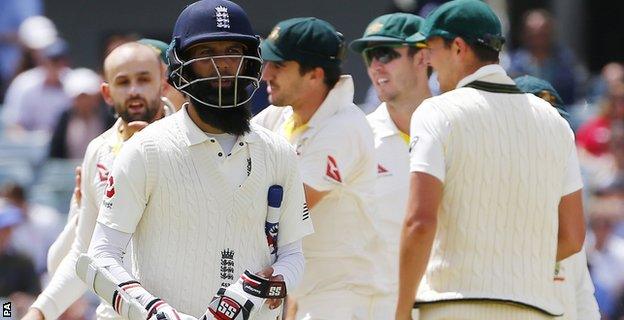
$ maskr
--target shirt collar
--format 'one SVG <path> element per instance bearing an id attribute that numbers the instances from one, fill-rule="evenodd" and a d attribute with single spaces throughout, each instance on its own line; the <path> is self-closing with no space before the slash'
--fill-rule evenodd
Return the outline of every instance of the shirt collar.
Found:
<path id="1" fill-rule="evenodd" d="M 353 104 L 354 92 L 354 86 L 352 78 L 350 75 L 342 75 L 336 84 L 329 92 L 325 99 L 308 122 L 308 126 L 311 127 L 322 124 L 327 119 L 334 115 L 341 108 Z"/>
<path id="2" fill-rule="evenodd" d="M 177 113 L 172 116 L 178 117 L 178 118 L 182 131 L 186 137 L 187 142 L 189 146 L 191 146 L 205 142 L 209 139 L 208 135 L 199 128 L 193 121 L 188 113 L 188 104 L 185 104 Z M 259 136 L 252 129 L 251 132 L 246 133 L 241 137 L 239 137 L 237 141 L 241 141 L 250 143 L 258 140 Z"/>
<path id="3" fill-rule="evenodd" d="M 370 119 L 374 127 L 376 134 L 379 138 L 384 138 L 399 134 L 399 130 L 398 128 L 391 118 L 387 109 L 387 104 L 384 102 L 379 105 L 379 106 L 374 112 L 369 115 L 369 119 Z"/>
<path id="4" fill-rule="evenodd" d="M 112 148 L 116 148 L 117 146 L 123 142 L 120 131 L 120 128 L 122 121 L 121 117 L 119 117 L 114 124 L 110 130 L 113 131 L 108 136 L 106 139 L 107 144 Z"/>
<path id="5" fill-rule="evenodd" d="M 515 83 L 506 73 L 504 69 L 500 65 L 496 64 L 489 64 L 491 65 L 486 65 L 480 68 L 475 72 L 467 76 L 459 81 L 456 88 L 460 88 L 465 86 L 470 83 L 478 80 L 486 82 L 506 84 L 510 84 L 514 85 Z"/>

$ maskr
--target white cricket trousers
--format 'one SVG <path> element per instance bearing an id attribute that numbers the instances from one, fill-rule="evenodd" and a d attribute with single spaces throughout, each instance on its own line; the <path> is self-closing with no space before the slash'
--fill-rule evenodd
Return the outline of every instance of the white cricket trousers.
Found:
<path id="1" fill-rule="evenodd" d="M 456 302 L 452 302 L 429 304 L 423 305 L 418 308 L 419 312 L 419 316 L 418 320 L 476 320 L 493 319 L 516 320 L 551 320 L 556 318 L 547 315 L 536 310 L 516 305 L 492 302 Z"/>

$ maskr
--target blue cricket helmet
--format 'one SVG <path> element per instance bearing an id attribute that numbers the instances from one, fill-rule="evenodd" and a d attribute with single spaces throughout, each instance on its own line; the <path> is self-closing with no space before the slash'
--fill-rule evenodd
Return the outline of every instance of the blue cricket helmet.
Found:
<path id="1" fill-rule="evenodd" d="M 248 102 L 259 85 L 261 77 L 262 60 L 259 51 L 260 39 L 253 31 L 249 18 L 243 9 L 233 2 L 225 0 L 201 0 L 186 7 L 180 14 L 175 25 L 171 42 L 167 51 L 168 69 L 168 81 L 177 89 L 190 96 L 194 101 L 207 106 L 219 108 L 227 108 L 240 106 Z M 214 41 L 235 41 L 245 45 L 245 53 L 240 56 L 240 65 L 235 75 L 220 75 L 209 77 L 200 77 L 192 71 L 190 65 L 199 59 L 191 59 L 185 55 L 186 50 L 199 43 Z M 206 90 L 214 91 L 201 86 L 206 81 L 221 81 L 224 80 L 234 80 L 234 93 L 229 96 L 219 88 L 217 93 L 206 94 Z M 211 59 L 214 65 L 214 60 L 225 57 L 208 58 L 201 59 Z"/>

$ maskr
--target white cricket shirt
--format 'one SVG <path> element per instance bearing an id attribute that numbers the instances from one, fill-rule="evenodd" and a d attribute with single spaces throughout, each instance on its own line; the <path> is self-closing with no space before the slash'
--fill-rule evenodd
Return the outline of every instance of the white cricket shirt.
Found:
<path id="1" fill-rule="evenodd" d="M 84 294 L 87 289 L 84 283 L 77 276 L 75 272 L 75 264 L 80 254 L 87 252 L 95 226 L 101 202 L 105 192 L 109 171 L 112 167 L 116 154 L 121 147 L 123 141 L 119 134 L 119 127 L 121 123 L 121 118 L 111 128 L 93 140 L 89 145 L 86 151 L 82 166 L 81 190 L 82 194 L 81 206 L 78 210 L 78 223 L 74 234 L 64 234 L 64 236 L 73 238 L 71 248 L 59 265 L 47 286 L 34 303 L 33 306 L 41 310 L 46 319 L 56 319 L 72 304 Z M 96 314 L 99 319 L 121 319 L 104 301 Z M 126 259 L 124 266 L 128 269 L 130 259 Z"/>
<path id="2" fill-rule="evenodd" d="M 386 103 L 382 103 L 376 110 L 368 115 L 367 119 L 374 133 L 375 150 L 377 165 L 376 195 L 377 211 L 375 217 L 382 235 L 388 246 L 387 254 L 385 260 L 388 264 L 389 270 L 386 275 L 389 287 L 393 292 L 398 290 L 398 264 L 400 237 L 403 221 L 405 215 L 409 186 L 409 141 L 405 141 L 403 134 L 397 127 L 388 113 Z"/>
<path id="3" fill-rule="evenodd" d="M 181 312 L 198 317 L 205 312 L 211 296 L 222 286 L 233 283 L 246 269 L 256 273 L 272 263 L 264 229 L 267 212 L 267 195 L 269 187 L 276 184 L 282 186 L 284 191 L 279 228 L 278 246 L 289 244 L 313 232 L 311 221 L 304 213 L 304 190 L 297 168 L 296 157 L 291 147 L 285 140 L 262 128 L 252 125 L 251 132 L 239 137 L 231 153 L 225 154 L 215 139 L 210 138 L 192 121 L 185 107 L 173 115 L 153 123 L 127 141 L 114 164 L 97 221 L 115 230 L 133 234 L 132 274 L 147 291 L 161 298 Z M 238 176 L 241 170 L 248 176 L 241 185 L 230 185 L 228 176 Z"/>
<path id="4" fill-rule="evenodd" d="M 310 210 L 315 233 L 303 240 L 304 255 L 306 259 L 306 271 L 297 292 L 301 296 L 329 290 L 351 290 L 363 294 L 379 293 L 378 264 L 384 257 L 385 246 L 376 227 L 378 222 L 374 217 L 375 204 L 374 191 L 377 172 L 372 132 L 363 113 L 353 102 L 353 83 L 350 76 L 343 75 L 306 125 L 306 130 L 290 137 L 291 144 L 295 147 L 304 183 L 319 191 L 330 191 L 326 196 Z M 284 134 L 285 126 L 291 118 L 292 108 L 270 106 L 253 118 L 254 122 L 280 134 Z"/>

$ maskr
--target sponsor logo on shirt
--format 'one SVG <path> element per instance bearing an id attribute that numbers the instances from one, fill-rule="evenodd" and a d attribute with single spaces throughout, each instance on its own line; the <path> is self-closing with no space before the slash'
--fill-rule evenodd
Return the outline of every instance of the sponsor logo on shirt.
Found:
<path id="1" fill-rule="evenodd" d="M 329 155 L 328 154 L 327 160 L 326 173 L 325 177 L 331 180 L 342 184 L 342 180 L 341 175 L 338 168 L 337 162 L 333 156 Z"/>
<path id="2" fill-rule="evenodd" d="M 554 279 L 552 280 L 561 282 L 565 281 L 565 277 L 562 273 L 562 267 L 560 263 L 561 262 L 557 262 L 555 266 Z"/>
<path id="3" fill-rule="evenodd" d="M 418 136 L 414 136 L 412 139 L 412 140 L 409 145 L 409 151 L 411 154 L 411 152 L 419 140 L 419 137 Z"/>
<path id="4" fill-rule="evenodd" d="M 393 175 L 385 168 L 385 167 L 378 163 L 377 168 L 378 177 L 387 176 Z"/>
<path id="5" fill-rule="evenodd" d="M 107 181 L 109 174 L 109 170 L 101 163 L 97 163 L 96 167 L 98 174 L 99 180 L 100 182 L 104 182 Z"/>
<path id="6" fill-rule="evenodd" d="M 114 196 L 115 192 L 114 185 L 114 181 L 113 176 L 110 176 L 108 180 L 108 184 L 105 193 L 107 198 L 111 198 Z"/>

